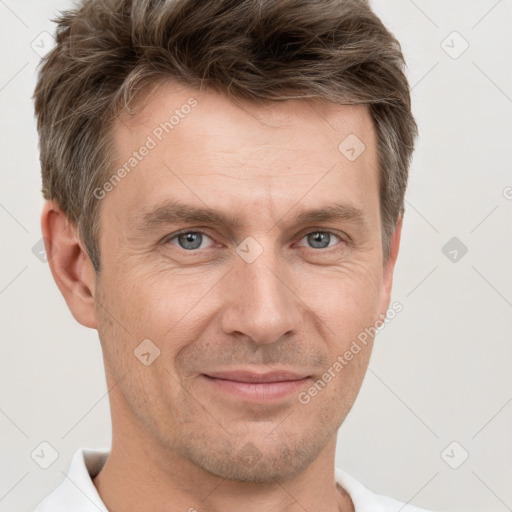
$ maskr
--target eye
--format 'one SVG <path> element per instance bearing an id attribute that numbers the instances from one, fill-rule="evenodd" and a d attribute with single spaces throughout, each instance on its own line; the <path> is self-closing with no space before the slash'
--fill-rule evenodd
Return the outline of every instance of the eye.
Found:
<path id="1" fill-rule="evenodd" d="M 170 243 L 179 247 L 187 251 L 194 251 L 207 248 L 207 239 L 213 242 L 213 240 L 204 232 L 200 230 L 196 230 L 192 231 L 185 231 L 179 232 L 173 235 L 166 240 L 165 243 Z M 301 240 L 305 240 L 309 247 L 315 249 L 326 249 L 335 245 L 336 245 L 336 239 L 339 241 L 343 241 L 340 236 L 328 231 L 313 231 L 304 236 Z M 304 246 L 303 244 L 299 244 L 299 246 Z"/>
<path id="2" fill-rule="evenodd" d="M 210 239 L 203 231 L 185 231 L 176 234 L 171 237 L 167 239 L 166 243 L 174 243 L 174 240 L 176 240 L 179 247 L 185 250 L 192 251 L 199 249 L 203 249 L 206 247 L 202 247 L 205 238 Z"/>
<path id="3" fill-rule="evenodd" d="M 315 231 L 307 234 L 303 239 L 306 239 L 307 243 L 312 245 L 309 246 L 316 249 L 324 249 L 332 246 L 331 241 L 333 241 L 333 237 L 341 241 L 341 238 L 337 235 L 331 232 L 325 231 Z"/>

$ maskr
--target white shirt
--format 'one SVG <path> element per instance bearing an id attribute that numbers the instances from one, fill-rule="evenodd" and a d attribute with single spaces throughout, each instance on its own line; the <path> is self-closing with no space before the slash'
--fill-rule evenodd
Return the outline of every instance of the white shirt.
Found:
<path id="1" fill-rule="evenodd" d="M 109 512 L 99 495 L 92 480 L 100 471 L 106 460 L 110 450 L 105 448 L 96 450 L 81 448 L 76 451 L 71 462 L 67 475 L 63 482 L 38 505 L 34 512 Z M 356 479 L 341 469 L 335 468 L 335 481 L 344 488 L 351 498 L 356 512 L 429 512 L 424 509 L 413 506 L 383 495 L 372 492 Z"/>

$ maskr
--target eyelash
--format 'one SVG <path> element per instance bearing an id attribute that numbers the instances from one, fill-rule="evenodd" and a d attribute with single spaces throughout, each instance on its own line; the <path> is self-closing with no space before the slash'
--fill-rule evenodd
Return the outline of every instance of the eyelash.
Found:
<path id="1" fill-rule="evenodd" d="M 168 244 L 182 235 L 190 233 L 205 235 L 206 237 L 211 238 L 206 232 L 200 229 L 188 229 L 180 231 L 165 238 L 163 243 Z M 342 241 L 338 243 L 348 243 L 349 240 L 345 239 L 340 235 L 332 231 L 316 229 L 308 232 L 303 235 L 300 240 L 304 239 L 307 236 L 314 233 L 327 233 L 335 236 Z M 334 246 L 318 249 L 307 247 L 309 249 L 316 252 L 327 252 L 335 248 L 339 244 L 335 244 Z M 207 249 L 201 249 L 187 250 L 177 246 L 180 249 L 185 252 L 194 253 L 199 253 Z"/>

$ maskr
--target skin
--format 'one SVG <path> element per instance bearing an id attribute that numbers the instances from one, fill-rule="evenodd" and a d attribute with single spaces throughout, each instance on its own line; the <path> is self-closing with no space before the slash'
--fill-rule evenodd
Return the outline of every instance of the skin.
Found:
<path id="1" fill-rule="evenodd" d="M 183 88 L 170 81 L 145 98 L 138 115 L 123 118 L 113 126 L 117 170 L 169 114 L 193 96 L 198 103 L 101 202 L 100 225 L 101 272 L 96 275 L 75 227 L 52 201 L 45 202 L 41 222 L 52 273 L 76 321 L 98 331 L 102 347 L 112 416 L 112 452 L 94 483 L 110 511 L 173 511 L 194 510 L 214 512 L 247 511 L 354 511 L 348 494 L 334 485 L 334 461 L 338 429 L 354 403 L 368 365 L 373 339 L 306 405 L 297 400 L 348 349 L 358 334 L 381 318 L 389 307 L 393 270 L 399 248 L 401 221 L 391 241 L 391 256 L 383 262 L 375 130 L 367 107 L 294 100 L 263 105 L 236 105 L 216 92 Z M 261 373 L 278 368 L 310 375 L 300 388 L 277 400 L 249 401 L 218 389 L 203 374 L 242 368 Z M 192 222 L 162 223 L 150 229 L 136 230 L 143 214 L 165 199 L 175 199 L 192 206 L 218 209 L 239 219 L 241 227 Z M 363 213 L 358 221 L 342 219 L 296 224 L 292 217 L 298 212 L 336 203 L 349 204 Z M 362 155 L 351 163 L 337 147 L 352 132 L 367 146 Z M 199 228 L 206 233 L 199 249 L 185 250 L 173 234 L 184 228 L 193 233 Z M 143 339 L 150 339 L 161 352 L 147 367 L 133 353 Z M 250 235 L 263 252 L 250 264 L 235 250 Z M 332 233 L 322 246 L 315 245 L 312 232 Z M 248 463 L 247 451 L 255 457 Z"/>

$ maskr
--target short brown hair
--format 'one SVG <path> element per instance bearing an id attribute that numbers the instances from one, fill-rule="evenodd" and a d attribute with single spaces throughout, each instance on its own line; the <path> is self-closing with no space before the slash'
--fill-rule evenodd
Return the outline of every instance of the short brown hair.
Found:
<path id="1" fill-rule="evenodd" d="M 409 166 L 417 130 L 411 111 L 409 86 L 403 70 L 405 64 L 399 43 L 371 10 L 366 0 L 84 0 L 76 9 L 64 12 L 57 20 L 56 47 L 43 59 L 34 96 L 39 135 L 44 199 L 55 200 L 67 217 L 75 223 L 96 271 L 100 271 L 99 236 L 99 201 L 92 192 L 107 179 L 113 164 L 109 155 L 110 129 L 115 118 L 129 107 L 138 93 L 151 84 L 170 79 L 201 88 L 211 88 L 232 98 L 257 102 L 315 98 L 343 104 L 368 104 L 376 128 L 380 178 L 380 205 L 384 259 L 389 256 L 390 238 L 402 213 Z"/>

